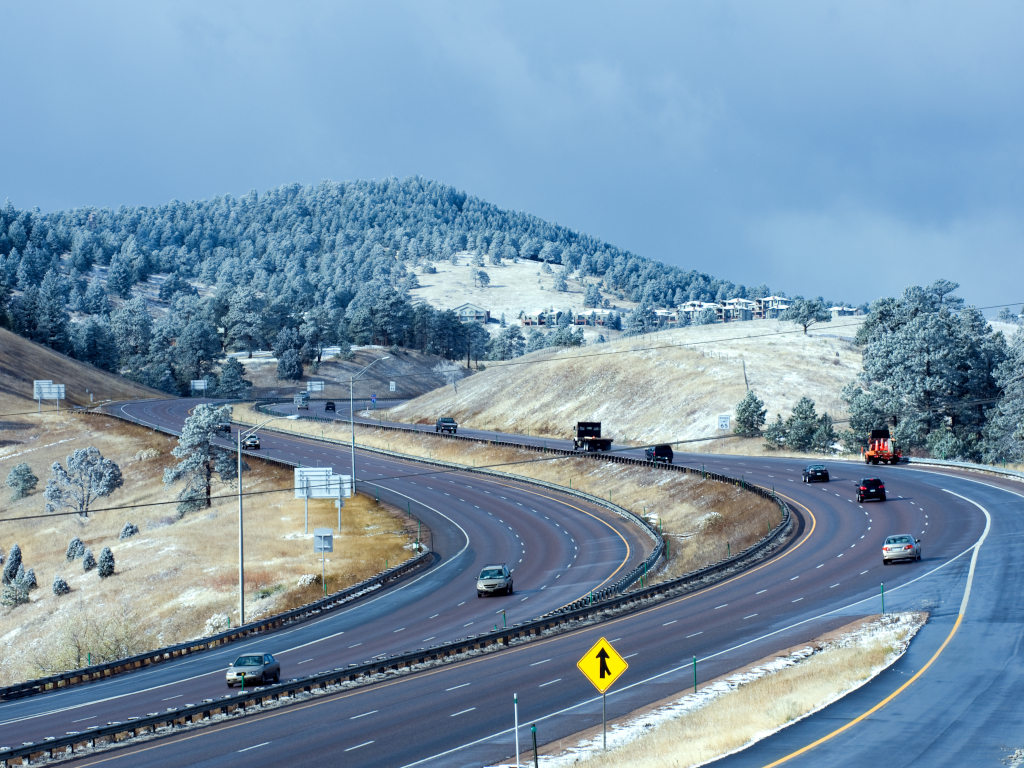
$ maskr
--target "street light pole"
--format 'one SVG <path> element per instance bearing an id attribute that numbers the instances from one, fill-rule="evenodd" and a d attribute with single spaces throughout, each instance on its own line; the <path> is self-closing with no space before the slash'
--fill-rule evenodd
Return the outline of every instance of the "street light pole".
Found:
<path id="1" fill-rule="evenodd" d="M 243 438 L 255 433 L 260 428 L 277 419 L 297 419 L 298 415 L 282 415 L 273 417 L 245 431 L 239 428 L 237 434 L 237 478 L 238 500 L 238 539 L 239 561 L 238 569 L 239 575 L 239 626 L 243 626 L 245 622 L 244 603 L 244 548 L 242 470 L 242 457 L 241 450 Z"/>
<path id="2" fill-rule="evenodd" d="M 378 362 L 384 360 L 389 359 L 391 355 L 386 355 L 372 361 L 350 377 L 350 409 L 349 409 L 351 433 L 351 466 L 352 490 L 353 496 L 356 492 L 355 450 L 354 421 L 354 407 L 353 390 L 354 380 L 363 374 L 369 367 Z"/>

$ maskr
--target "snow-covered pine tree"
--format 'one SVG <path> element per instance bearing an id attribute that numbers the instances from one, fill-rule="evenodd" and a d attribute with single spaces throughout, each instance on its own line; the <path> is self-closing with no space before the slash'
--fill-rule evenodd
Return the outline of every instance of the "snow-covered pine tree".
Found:
<path id="1" fill-rule="evenodd" d="M 101 578 L 105 578 L 114 574 L 115 566 L 115 562 L 113 554 L 109 547 L 104 547 L 101 552 L 98 563 L 98 574 Z"/>

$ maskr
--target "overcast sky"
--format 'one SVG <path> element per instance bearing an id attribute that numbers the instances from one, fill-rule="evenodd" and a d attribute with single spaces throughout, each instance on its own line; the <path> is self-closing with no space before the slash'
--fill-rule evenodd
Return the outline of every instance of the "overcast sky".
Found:
<path id="1" fill-rule="evenodd" d="M 1024 3 L 1006 2 L 782 2 L 525 2 L 273 2 L 95 1 L 87 2 L 3 2 L 0 6 L 0 195 L 19 208 L 149 205 L 305 183 L 422 175 L 488 200 L 593 235 L 647 257 L 745 284 L 859 304 L 943 277 L 961 283 L 960 295 L 975 306 L 1024 305 Z"/>

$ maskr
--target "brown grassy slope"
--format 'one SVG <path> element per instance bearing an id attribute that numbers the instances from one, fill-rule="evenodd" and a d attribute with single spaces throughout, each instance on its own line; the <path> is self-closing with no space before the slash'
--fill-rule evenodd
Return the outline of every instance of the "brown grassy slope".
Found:
<path id="1" fill-rule="evenodd" d="M 457 384 L 436 390 L 390 411 L 395 420 L 430 422 L 440 415 L 453 415 L 467 427 L 518 431 L 568 438 L 576 420 L 599 420 L 617 443 L 640 444 L 691 439 L 717 435 L 717 416 L 732 413 L 746 391 L 746 383 L 765 402 L 770 420 L 777 412 L 787 416 L 794 404 L 805 394 L 815 401 L 819 412 L 829 412 L 835 419 L 844 415 L 839 391 L 861 371 L 861 353 L 849 340 L 860 320 L 853 318 L 816 327 L 806 336 L 790 323 L 759 321 L 684 328 L 577 349 L 544 350 L 506 363 L 491 363 L 486 370 Z"/>
<path id="2" fill-rule="evenodd" d="M 366 398 L 374 392 L 382 402 L 386 398 L 409 398 L 418 396 L 446 383 L 447 378 L 435 369 L 441 364 L 452 365 L 438 357 L 410 350 L 395 350 L 378 347 L 362 347 L 355 350 L 350 361 L 327 356 L 318 366 L 307 366 L 302 380 L 297 382 L 277 379 L 277 359 L 269 357 L 238 358 L 246 372 L 246 379 L 254 385 L 251 395 L 255 397 L 288 397 L 300 390 L 305 390 L 307 381 L 324 381 L 324 390 L 315 397 L 347 399 L 349 395 L 349 377 L 358 374 L 366 365 L 374 364 L 352 382 L 354 398 Z M 396 391 L 390 393 L 388 384 L 395 381 Z M 373 363 L 386 355 L 389 359 Z"/>
<path id="3" fill-rule="evenodd" d="M 25 399 L 26 407 L 32 399 L 32 380 L 50 380 L 58 384 L 65 384 L 66 401 L 60 404 L 62 408 L 68 404 L 89 406 L 91 391 L 94 402 L 152 397 L 166 397 L 164 393 L 135 383 L 80 362 L 23 338 L 4 329 L 0 329 L 0 393 Z M 43 404 L 43 408 L 55 409 L 56 403 L 49 401 Z"/>

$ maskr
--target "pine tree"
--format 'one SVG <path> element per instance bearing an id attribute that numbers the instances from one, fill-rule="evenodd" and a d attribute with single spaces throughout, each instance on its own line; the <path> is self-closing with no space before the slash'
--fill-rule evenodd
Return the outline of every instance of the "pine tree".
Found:
<path id="1" fill-rule="evenodd" d="M 763 403 L 753 391 L 749 390 L 736 408 L 736 424 L 734 428 L 735 434 L 746 437 L 756 437 L 760 435 L 766 420 L 766 410 Z"/>
<path id="2" fill-rule="evenodd" d="M 786 445 L 787 430 L 782 418 L 781 414 L 777 414 L 776 420 L 770 424 L 764 432 L 765 442 L 765 447 L 771 450 L 776 450 L 781 448 Z"/>
<path id="3" fill-rule="evenodd" d="M 97 563 L 91 549 L 86 549 L 83 558 L 82 566 L 85 573 L 96 567 Z"/>
<path id="4" fill-rule="evenodd" d="M 786 422 L 786 444 L 788 448 L 797 451 L 809 451 L 812 447 L 814 440 L 814 434 L 818 426 L 818 416 L 815 410 L 814 402 L 805 396 L 801 398 L 794 407 L 791 415 Z"/>
<path id="5" fill-rule="evenodd" d="M 16 542 L 11 548 L 6 562 L 3 568 L 2 577 L 2 581 L 4 585 L 11 584 L 17 577 L 18 572 L 22 565 L 22 553 L 19 545 Z"/>
<path id="6" fill-rule="evenodd" d="M 59 596 L 67 594 L 71 591 L 69 584 L 65 579 L 58 575 L 54 579 L 52 586 L 53 595 Z"/>
<path id="7" fill-rule="evenodd" d="M 76 536 L 71 539 L 66 550 L 66 560 L 70 562 L 84 555 L 85 551 L 85 547 L 84 544 L 80 538 Z"/>
<path id="8" fill-rule="evenodd" d="M 30 466 L 26 463 L 22 462 L 13 467 L 7 477 L 6 483 L 12 490 L 11 500 L 16 500 L 25 497 L 35 489 L 38 483 L 38 479 L 31 470 Z"/>
<path id="9" fill-rule="evenodd" d="M 113 554 L 109 547 L 104 547 L 101 551 L 100 557 L 98 563 L 98 574 L 100 578 L 105 578 L 114 574 L 115 566 L 115 562 Z"/>
<path id="10" fill-rule="evenodd" d="M 223 481 L 236 478 L 237 468 L 234 453 L 213 446 L 212 442 L 217 436 L 219 425 L 231 420 L 231 407 L 203 403 L 195 407 L 185 422 L 176 446 L 171 453 L 180 460 L 178 464 L 164 470 L 163 482 L 168 485 L 183 479 L 186 485 L 178 495 L 179 503 L 177 509 L 180 516 L 210 505 L 212 476 L 215 470 Z"/>
<path id="11" fill-rule="evenodd" d="M 302 379 L 303 375 L 303 367 L 298 352 L 294 349 L 288 349 L 283 352 L 279 358 L 277 368 L 277 378 L 283 380 L 298 381 Z"/>
<path id="12" fill-rule="evenodd" d="M 252 383 L 244 378 L 245 369 L 235 357 L 229 357 L 221 368 L 217 393 L 219 397 L 234 398 L 245 398 Z"/>
<path id="13" fill-rule="evenodd" d="M 121 540 L 127 539 L 139 533 L 139 528 L 134 524 L 130 522 L 126 522 L 121 531 L 118 538 Z"/>

